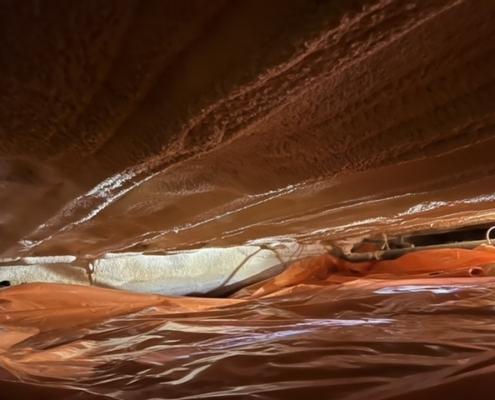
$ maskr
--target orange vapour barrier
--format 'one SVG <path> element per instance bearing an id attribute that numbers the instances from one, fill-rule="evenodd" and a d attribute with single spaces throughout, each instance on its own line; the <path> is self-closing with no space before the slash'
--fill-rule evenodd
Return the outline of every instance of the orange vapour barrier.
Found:
<path id="1" fill-rule="evenodd" d="M 402 399 L 478 398 L 490 393 L 495 371 L 495 325 L 492 321 L 495 314 L 495 248 L 482 246 L 473 250 L 453 249 L 425 250 L 407 254 L 395 260 L 351 263 L 327 254 L 295 262 L 278 276 L 243 289 L 229 298 L 214 299 L 136 294 L 108 289 L 56 284 L 28 284 L 0 290 L 0 386 L 3 398 L 125 399 L 276 398 Z"/>
<path id="2" fill-rule="evenodd" d="M 443 249 L 423 250 L 406 254 L 397 259 L 354 263 L 340 259 L 329 254 L 302 260 L 294 263 L 279 275 L 267 281 L 243 289 L 232 297 L 244 298 L 265 296 L 300 284 L 324 284 L 346 282 L 363 277 L 379 279 L 396 279 L 406 276 L 418 276 L 431 277 L 435 276 L 452 277 L 486 276 L 495 275 L 495 249 L 491 246 L 480 246 L 473 250 L 449 248 Z"/>

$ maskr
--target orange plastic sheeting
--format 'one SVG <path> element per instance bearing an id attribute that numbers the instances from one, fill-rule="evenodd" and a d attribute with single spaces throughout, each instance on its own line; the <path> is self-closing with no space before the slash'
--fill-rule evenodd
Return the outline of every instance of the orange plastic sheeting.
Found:
<path id="1" fill-rule="evenodd" d="M 399 275 L 422 274 L 431 273 L 436 274 L 446 272 L 457 271 L 461 273 L 464 271 L 467 275 L 476 274 L 474 275 L 483 274 L 483 271 L 473 270 L 473 268 L 484 267 L 488 267 L 495 263 L 495 252 L 487 246 L 482 246 L 473 250 L 463 249 L 440 249 L 419 251 L 407 254 L 397 259 L 377 262 L 373 263 L 369 271 L 374 274 L 385 273 Z"/>
<path id="2" fill-rule="evenodd" d="M 134 312 L 151 307 L 170 314 L 175 313 L 196 312 L 238 303 L 240 300 L 228 299 L 216 299 L 185 297 L 171 297 L 156 295 L 141 294 L 102 288 L 75 285 L 55 284 L 40 284 L 18 285 L 9 289 L 0 291 L 0 324 L 21 327 L 34 327 L 40 332 L 84 326 L 113 317 Z"/>
<path id="3" fill-rule="evenodd" d="M 276 277 L 244 289 L 229 299 L 208 299 L 135 294 L 102 288 L 52 284 L 30 284 L 0 290 L 0 386 L 6 398 L 52 398 L 62 395 L 64 399 L 150 399 L 245 398 L 268 399 L 311 398 L 372 399 L 434 398 L 448 395 L 451 400 L 472 393 L 469 382 L 488 388 L 495 377 L 495 330 L 491 321 L 495 304 L 495 278 L 490 277 L 495 251 L 490 246 L 471 250 L 434 250 L 411 253 L 396 260 L 351 264 L 327 254 L 298 261 Z"/>
<path id="4" fill-rule="evenodd" d="M 19 377 L 34 376 L 66 376 L 73 377 L 87 374 L 96 365 L 94 361 L 85 360 L 69 369 L 61 368 L 65 359 L 81 357 L 92 349 L 87 343 L 76 341 L 45 351 L 34 352 L 30 347 L 16 346 L 30 338 L 46 334 L 82 329 L 119 316 L 131 314 L 146 309 L 169 315 L 180 313 L 193 313 L 235 304 L 240 301 L 232 299 L 210 299 L 186 297 L 171 297 L 131 293 L 117 290 L 74 285 L 54 284 L 28 284 L 14 287 L 0 291 L 0 365 Z M 40 369 L 40 363 L 46 363 L 44 367 Z"/>
<path id="5" fill-rule="evenodd" d="M 352 263 L 327 254 L 302 260 L 294 263 L 283 272 L 275 277 L 268 280 L 243 289 L 233 296 L 237 298 L 253 298 L 260 297 L 275 293 L 284 288 L 292 287 L 299 284 L 316 284 L 341 283 L 367 276 L 368 278 L 395 279 L 410 275 L 445 276 L 488 276 L 495 275 L 495 248 L 491 246 L 481 246 L 472 250 L 451 248 L 426 250 L 408 253 L 397 259 L 356 263 Z"/>

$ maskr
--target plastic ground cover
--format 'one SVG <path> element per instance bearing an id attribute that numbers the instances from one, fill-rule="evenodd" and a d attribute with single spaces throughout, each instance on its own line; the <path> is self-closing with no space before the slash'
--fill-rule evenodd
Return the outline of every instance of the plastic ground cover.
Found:
<path id="1" fill-rule="evenodd" d="M 328 254 L 296 262 L 276 277 L 243 289 L 229 298 L 213 299 L 135 294 L 103 288 L 50 284 L 28 284 L 0 290 L 0 380 L 1 398 L 66 399 L 245 399 L 334 399 L 455 399 L 490 398 L 495 377 L 495 253 L 494 247 L 484 246 L 473 250 L 451 249 L 420 251 L 393 260 L 351 264 Z"/>

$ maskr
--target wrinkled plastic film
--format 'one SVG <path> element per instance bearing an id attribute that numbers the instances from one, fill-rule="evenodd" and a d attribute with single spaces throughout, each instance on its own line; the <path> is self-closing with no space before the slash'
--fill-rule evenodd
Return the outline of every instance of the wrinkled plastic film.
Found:
<path id="1" fill-rule="evenodd" d="M 244 289 L 228 299 L 179 298 L 136 294 L 100 288 L 47 284 L 22 285 L 0 291 L 0 386 L 7 398 L 20 395 L 35 398 L 153 399 L 244 398 L 269 399 L 327 398 L 350 399 L 480 398 L 490 393 L 495 371 L 495 277 L 491 277 L 495 256 L 492 248 L 485 247 L 473 250 L 450 249 L 411 253 L 396 260 L 353 264 L 325 255 L 295 263 L 277 277 Z"/>

